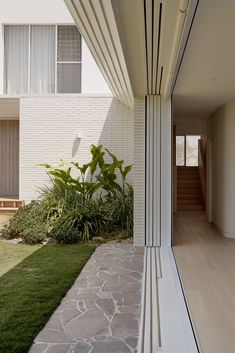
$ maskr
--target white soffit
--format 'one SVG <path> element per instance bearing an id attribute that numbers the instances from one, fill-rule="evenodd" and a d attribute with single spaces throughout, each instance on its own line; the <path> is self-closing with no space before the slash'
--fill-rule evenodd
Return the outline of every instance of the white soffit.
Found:
<path id="1" fill-rule="evenodd" d="M 182 63 L 174 91 L 174 111 L 176 115 L 184 116 L 204 114 L 208 116 L 222 105 L 227 102 L 235 100 L 235 76 L 234 72 L 235 54 L 235 23 L 234 19 L 235 13 L 235 0 L 229 0 L 223 1 L 219 0 L 200 0 Z"/>
<path id="2" fill-rule="evenodd" d="M 131 108 L 133 108 L 134 102 L 132 90 L 121 45 L 112 6 L 111 1 L 103 0 L 65 0 L 66 3 L 78 27 L 97 63 L 113 94 L 122 102 Z"/>
<path id="3" fill-rule="evenodd" d="M 19 118 L 19 98 L 10 98 L 0 97 L 0 120 L 4 120 L 17 119 Z"/>
<path id="4" fill-rule="evenodd" d="M 182 41 L 186 39 L 193 11 L 198 0 L 88 0 L 65 0 L 68 7 L 77 25 L 114 95 L 125 104 L 133 109 L 133 96 L 137 96 L 163 94 L 168 97 L 171 95 L 172 83 L 174 79 L 179 57 L 182 53 L 180 49 L 182 45 Z"/>

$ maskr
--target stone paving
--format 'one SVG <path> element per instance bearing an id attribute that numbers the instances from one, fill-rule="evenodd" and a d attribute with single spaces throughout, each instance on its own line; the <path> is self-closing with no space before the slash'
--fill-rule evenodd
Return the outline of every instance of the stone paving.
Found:
<path id="1" fill-rule="evenodd" d="M 130 244 L 124 243 L 109 243 L 98 247 L 65 297 L 44 328 L 35 339 L 35 344 L 30 348 L 30 353 L 137 353 L 138 328 L 139 324 L 142 280 L 143 266 L 144 248 L 134 247 Z"/>

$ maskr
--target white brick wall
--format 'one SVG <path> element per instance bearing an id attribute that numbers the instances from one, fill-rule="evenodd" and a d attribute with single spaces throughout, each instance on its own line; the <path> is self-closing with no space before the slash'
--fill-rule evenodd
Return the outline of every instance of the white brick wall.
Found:
<path id="1" fill-rule="evenodd" d="M 135 245 L 140 246 L 145 246 L 145 102 L 144 98 L 142 99 L 135 99 L 134 108 L 134 188 L 135 192 L 134 199 L 134 239 Z"/>
<path id="2" fill-rule="evenodd" d="M 127 164 L 133 164 L 133 141 L 134 137 L 133 116 L 133 112 L 112 97 L 108 96 L 99 97 L 95 96 L 69 95 L 57 96 L 33 97 L 25 97 L 20 99 L 20 198 L 28 201 L 36 197 L 38 188 L 45 184 L 48 178 L 43 168 L 37 165 L 43 163 L 50 163 L 57 162 L 61 159 L 69 162 L 73 160 L 83 163 L 88 161 L 90 144 L 102 144 L 116 154 L 119 158 L 124 160 Z M 76 136 L 81 136 L 80 144 L 76 155 L 72 159 L 72 154 L 73 146 Z"/>

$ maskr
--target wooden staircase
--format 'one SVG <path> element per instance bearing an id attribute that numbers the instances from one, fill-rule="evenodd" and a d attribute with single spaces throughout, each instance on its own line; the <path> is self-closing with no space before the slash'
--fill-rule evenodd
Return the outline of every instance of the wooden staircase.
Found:
<path id="1" fill-rule="evenodd" d="M 5 197 L 0 197 L 0 215 L 6 215 L 15 214 L 20 207 L 24 206 L 24 201 L 22 201 L 16 198 L 10 197 L 9 198 L 4 196 Z"/>
<path id="2" fill-rule="evenodd" d="M 198 167 L 187 167 L 177 167 L 177 211 L 204 211 L 204 206 L 202 192 Z"/>

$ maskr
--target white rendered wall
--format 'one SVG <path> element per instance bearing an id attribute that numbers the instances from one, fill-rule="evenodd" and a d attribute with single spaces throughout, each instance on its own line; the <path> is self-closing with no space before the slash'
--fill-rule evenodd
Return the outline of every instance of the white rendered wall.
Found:
<path id="1" fill-rule="evenodd" d="M 44 169 L 38 164 L 47 163 L 54 163 L 58 162 L 62 159 L 69 162 L 73 160 L 82 163 L 86 162 L 90 159 L 89 148 L 91 144 L 102 144 L 116 154 L 119 158 L 124 160 L 126 164 L 133 164 L 134 159 L 133 142 L 134 137 L 133 116 L 133 112 L 112 97 L 93 97 L 74 95 L 55 95 L 57 96 L 29 97 L 21 98 L 20 105 L 20 199 L 28 201 L 38 196 L 37 189 L 48 182 L 48 178 Z M 82 137 L 78 147 L 76 137 Z M 129 179 L 132 183 L 133 177 L 133 171 Z M 72 156 L 76 151 L 76 155 Z"/>
<path id="2" fill-rule="evenodd" d="M 82 39 L 82 93 L 85 94 L 95 93 L 96 94 L 112 94 L 109 88 L 98 67 L 95 62 L 93 57 L 84 39 Z"/>
<path id="3" fill-rule="evenodd" d="M 212 138 L 213 160 L 213 222 L 225 236 L 235 238 L 235 219 L 234 215 L 235 205 L 235 159 L 234 155 L 235 147 L 235 102 L 232 102 L 225 105 L 212 115 L 210 121 Z"/>
<path id="4" fill-rule="evenodd" d="M 70 24 L 74 23 L 73 19 L 68 10 L 63 0 L 0 0 L 0 95 L 3 94 L 3 84 L 4 76 L 3 69 L 4 57 L 3 26 L 5 24 Z M 109 88 L 99 70 L 90 52 L 85 43 L 82 43 L 82 60 L 84 65 L 82 65 L 82 93 L 110 93 Z"/>

